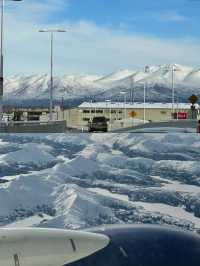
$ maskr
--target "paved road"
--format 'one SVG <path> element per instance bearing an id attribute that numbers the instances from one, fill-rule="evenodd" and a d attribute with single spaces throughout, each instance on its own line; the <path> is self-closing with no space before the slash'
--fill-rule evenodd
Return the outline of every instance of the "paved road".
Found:
<path id="1" fill-rule="evenodd" d="M 127 132 L 140 133 L 162 133 L 173 132 L 192 133 L 196 133 L 197 121 L 195 120 L 175 120 L 173 121 L 153 122 L 140 125 L 136 126 L 132 128 L 124 128 L 110 131 L 110 133 L 123 133 Z M 64 121 L 56 121 L 52 123 L 38 123 L 34 122 L 30 123 L 13 123 L 6 127 L 5 124 L 0 124 L 0 133 L 65 133 L 63 132 L 70 133 L 88 133 L 87 129 L 83 131 L 82 130 L 73 128 L 66 128 Z"/>
<path id="2" fill-rule="evenodd" d="M 111 131 L 114 132 L 124 132 L 143 133 L 158 133 L 177 132 L 190 133 L 194 133 L 196 132 L 197 122 L 196 120 L 170 120 L 172 121 L 154 122 L 148 123 L 136 126 L 132 128 L 125 128 Z"/>

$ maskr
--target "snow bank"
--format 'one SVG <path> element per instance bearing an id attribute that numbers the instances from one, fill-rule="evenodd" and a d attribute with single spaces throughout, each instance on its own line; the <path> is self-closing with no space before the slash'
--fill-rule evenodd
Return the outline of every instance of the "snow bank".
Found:
<path id="1" fill-rule="evenodd" d="M 50 153 L 52 149 L 48 146 L 42 144 L 40 145 L 33 144 L 29 143 L 31 144 L 24 144 L 21 148 L 20 150 L 8 153 L 8 154 L 0 156 L 0 161 L 2 161 L 12 165 L 15 164 L 22 164 L 26 165 L 27 164 L 31 164 L 39 166 L 50 164 L 56 159 L 50 154 Z"/>
<path id="2" fill-rule="evenodd" d="M 86 134 L 68 135 L 64 134 L 12 135 L 6 135 L 0 136 L 0 174 L 2 183 L 0 183 L 0 225 L 19 223 L 23 225 L 68 228 L 83 228 L 107 223 L 138 222 L 162 223 L 175 224 L 184 228 L 189 225 L 178 221 L 165 216 L 161 213 L 147 212 L 143 209 L 128 203 L 128 198 L 146 203 L 164 204 L 180 208 L 184 207 L 187 212 L 200 216 L 199 188 L 200 184 L 200 169 L 199 165 L 200 155 L 200 144 L 199 137 L 195 135 L 167 134 L 127 134 Z M 184 190 L 176 189 L 176 179 L 184 186 Z M 192 191 L 191 187 L 187 190 L 186 185 L 191 183 L 196 190 Z M 103 189 L 107 190 L 106 194 L 97 193 Z M 111 192 L 117 195 L 111 197 Z"/>

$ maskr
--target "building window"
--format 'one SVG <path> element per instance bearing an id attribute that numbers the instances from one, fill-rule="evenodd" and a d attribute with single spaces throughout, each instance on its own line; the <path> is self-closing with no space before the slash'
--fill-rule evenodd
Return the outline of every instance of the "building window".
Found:
<path id="1" fill-rule="evenodd" d="M 159 112 L 164 115 L 165 114 L 167 114 L 167 111 L 163 111 L 165 110 Z"/>
<path id="2" fill-rule="evenodd" d="M 96 110 L 96 113 L 101 113 L 102 115 L 103 111 L 104 110 Z"/>
<path id="3" fill-rule="evenodd" d="M 83 121 L 89 122 L 91 120 L 88 118 L 83 118 Z"/>
<path id="4" fill-rule="evenodd" d="M 28 115 L 31 116 L 38 116 L 42 115 L 42 112 L 29 112 Z"/>
<path id="5" fill-rule="evenodd" d="M 83 110 L 83 113 L 90 113 L 90 110 Z"/>

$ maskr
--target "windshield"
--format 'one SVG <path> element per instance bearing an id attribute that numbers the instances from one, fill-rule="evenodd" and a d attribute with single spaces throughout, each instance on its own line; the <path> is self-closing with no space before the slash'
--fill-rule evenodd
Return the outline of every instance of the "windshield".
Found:
<path id="1" fill-rule="evenodd" d="M 104 117 L 94 117 L 93 120 L 94 123 L 102 122 L 106 122 L 106 118 Z"/>

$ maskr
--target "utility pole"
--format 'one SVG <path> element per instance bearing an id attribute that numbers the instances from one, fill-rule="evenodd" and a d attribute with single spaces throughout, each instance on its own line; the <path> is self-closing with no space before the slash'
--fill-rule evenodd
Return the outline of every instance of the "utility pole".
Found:
<path id="1" fill-rule="evenodd" d="M 3 52 L 4 44 L 4 14 L 5 0 L 1 0 L 1 33 L 0 52 L 0 121 L 2 120 L 3 116 L 3 103 L 4 85 L 4 50 Z M 18 2 L 23 0 L 10 0 L 12 1 L 16 1 Z"/>
<path id="2" fill-rule="evenodd" d="M 172 65 L 172 112 L 174 116 L 175 108 L 175 93 L 174 78 L 174 72 L 175 68 L 174 70 L 174 65 Z"/>
<path id="3" fill-rule="evenodd" d="M 57 29 L 50 29 L 48 30 L 39 30 L 40 33 L 50 33 L 50 44 L 51 48 L 50 59 L 50 96 L 49 113 L 49 120 L 52 121 L 53 119 L 53 91 L 54 85 L 53 74 L 53 70 L 54 66 L 53 63 L 53 59 L 54 53 L 53 55 L 54 49 L 54 33 L 62 33 L 66 32 L 65 30 Z"/>
<path id="4" fill-rule="evenodd" d="M 0 63 L 0 120 L 2 120 L 3 116 L 3 101 L 4 85 L 4 80 L 3 63 L 3 43 L 4 27 L 4 0 L 1 0 L 1 43 L 0 50 L 1 48 Z"/>
<path id="5" fill-rule="evenodd" d="M 123 106 L 124 112 L 124 120 L 126 120 L 127 116 L 126 103 L 126 92 L 122 91 L 119 93 L 124 96 L 124 108 Z"/>
<path id="6" fill-rule="evenodd" d="M 132 76 L 130 77 L 131 81 L 131 91 L 130 89 L 131 93 L 131 102 L 134 103 L 135 101 L 135 84 L 134 77 Z"/>
<path id="7" fill-rule="evenodd" d="M 144 124 L 146 121 L 146 82 L 144 82 L 144 115 L 143 120 L 144 118 Z"/>

